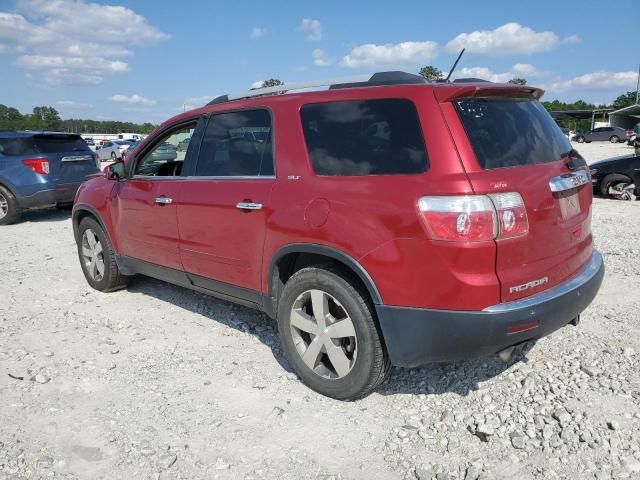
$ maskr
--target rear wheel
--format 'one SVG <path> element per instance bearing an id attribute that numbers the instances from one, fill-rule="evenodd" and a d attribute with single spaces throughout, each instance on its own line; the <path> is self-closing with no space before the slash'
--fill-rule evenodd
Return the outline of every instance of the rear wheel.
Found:
<path id="1" fill-rule="evenodd" d="M 574 139 L 579 143 L 583 143 L 585 142 L 585 138 L 582 136 L 578 136 Z"/>
<path id="2" fill-rule="evenodd" d="M 84 218 L 80 223 L 78 230 L 77 243 L 78 253 L 83 272 L 87 281 L 94 289 L 105 292 L 117 290 L 125 287 L 129 278 L 121 274 L 115 260 L 115 253 L 108 237 L 98 222 L 92 218 Z"/>
<path id="3" fill-rule="evenodd" d="M 115 152 L 111 152 L 111 158 L 114 162 L 116 160 L 117 156 Z"/>
<path id="4" fill-rule="evenodd" d="M 365 290 L 348 270 L 330 265 L 305 268 L 297 272 L 286 282 L 278 306 L 278 325 L 280 337 L 285 356 L 303 382 L 312 389 L 324 395 L 341 400 L 355 400 L 367 395 L 383 382 L 390 365 L 376 322 L 374 309 Z"/>
<path id="5" fill-rule="evenodd" d="M 0 185 L 0 225 L 8 225 L 17 222 L 21 215 L 21 210 L 18 206 L 15 198 L 12 193 Z"/>
<path id="6" fill-rule="evenodd" d="M 600 185 L 600 193 L 605 197 L 629 201 L 636 200 L 637 198 L 636 186 L 630 178 L 624 175 L 618 174 L 610 174 L 603 178 Z"/>
<path id="7" fill-rule="evenodd" d="M 618 136 L 614 135 L 610 137 L 610 142 L 613 143 L 618 143 L 620 140 Z"/>

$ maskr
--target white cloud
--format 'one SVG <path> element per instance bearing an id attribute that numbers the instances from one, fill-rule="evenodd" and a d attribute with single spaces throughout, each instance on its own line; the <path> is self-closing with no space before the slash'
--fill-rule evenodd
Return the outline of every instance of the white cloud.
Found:
<path id="1" fill-rule="evenodd" d="M 313 19 L 304 18 L 298 28 L 299 31 L 306 33 L 306 39 L 312 41 L 319 41 L 322 37 L 322 28 L 321 24 L 319 20 Z"/>
<path id="2" fill-rule="evenodd" d="M 142 96 L 135 94 L 129 96 L 121 94 L 116 94 L 109 97 L 110 100 L 115 102 L 135 105 L 148 106 L 152 106 L 158 103 L 154 100 L 148 99 Z"/>
<path id="3" fill-rule="evenodd" d="M 218 96 L 217 94 L 215 95 L 208 95 L 197 97 L 186 98 L 183 103 L 178 110 L 183 111 L 191 110 L 202 107 L 212 100 Z"/>
<path id="4" fill-rule="evenodd" d="M 549 87 L 549 91 L 559 92 L 563 92 L 571 90 L 588 91 L 605 90 L 617 88 L 628 89 L 635 87 L 637 79 L 637 72 L 630 71 L 624 72 L 611 72 L 601 71 L 586 74 L 567 80 L 552 83 Z"/>
<path id="5" fill-rule="evenodd" d="M 103 5 L 82 0 L 18 0 L 15 12 L 0 12 L 0 53 L 19 54 L 16 64 L 23 68 L 39 71 L 42 79 L 49 84 L 100 84 L 106 75 L 128 71 L 128 65 L 119 59 L 133 54 L 132 48 L 147 46 L 166 40 L 169 36 L 148 23 L 144 17 L 125 7 Z"/>
<path id="6" fill-rule="evenodd" d="M 536 67 L 530 64 L 522 63 L 517 63 L 512 66 L 512 71 L 517 74 L 522 75 L 534 75 L 538 74 Z"/>
<path id="7" fill-rule="evenodd" d="M 562 43 L 567 44 L 576 44 L 581 42 L 581 38 L 578 36 L 574 34 L 575 35 L 570 35 L 562 39 Z"/>
<path id="8" fill-rule="evenodd" d="M 262 86 L 264 82 L 264 80 L 260 80 L 252 83 L 250 88 L 253 89 L 262 88 Z"/>
<path id="9" fill-rule="evenodd" d="M 528 64 L 517 63 L 512 66 L 510 70 L 506 72 L 495 72 L 489 68 L 485 67 L 465 67 L 455 71 L 453 77 L 456 78 L 479 78 L 481 79 L 499 83 L 505 83 L 516 77 L 535 77 L 543 74 L 535 66 Z"/>
<path id="10" fill-rule="evenodd" d="M 250 34 L 250 38 L 253 39 L 262 37 L 267 34 L 267 29 L 263 27 L 253 27 Z"/>
<path id="11" fill-rule="evenodd" d="M 340 65 L 351 68 L 370 68 L 385 67 L 407 65 L 418 65 L 419 63 L 432 60 L 437 54 L 438 46 L 436 42 L 428 41 L 416 42 L 410 41 L 396 44 L 387 43 L 383 45 L 371 44 L 366 44 L 355 47 L 348 55 L 344 56 Z"/>
<path id="12" fill-rule="evenodd" d="M 446 44 L 446 50 L 450 53 L 458 53 L 462 48 L 466 48 L 466 53 L 471 54 L 501 55 L 530 54 L 548 51 L 556 47 L 559 42 L 558 36 L 550 31 L 537 32 L 516 22 L 509 22 L 493 30 L 481 30 L 460 34 Z"/>
<path id="13" fill-rule="evenodd" d="M 77 109 L 92 108 L 94 105 L 90 103 L 79 102 L 71 100 L 61 100 L 56 102 L 56 105 L 67 108 L 72 109 Z"/>
<path id="14" fill-rule="evenodd" d="M 312 52 L 313 63 L 317 66 L 327 66 L 331 65 L 332 61 L 324 50 L 320 49 L 314 49 Z"/>

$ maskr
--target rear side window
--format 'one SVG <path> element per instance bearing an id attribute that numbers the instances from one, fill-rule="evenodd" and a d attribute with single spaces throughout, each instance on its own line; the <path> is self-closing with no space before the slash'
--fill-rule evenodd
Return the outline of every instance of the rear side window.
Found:
<path id="1" fill-rule="evenodd" d="M 13 155 L 19 156 L 36 154 L 37 152 L 31 137 L 17 137 L 15 138 L 0 138 L 0 155 L 8 156 Z"/>
<path id="2" fill-rule="evenodd" d="M 274 170 L 272 144 L 271 116 L 268 110 L 260 109 L 216 114 L 211 116 L 201 143 L 195 174 L 197 176 L 225 176 L 229 177 L 246 176 L 274 176 Z"/>
<path id="3" fill-rule="evenodd" d="M 34 137 L 34 141 L 38 150 L 42 153 L 59 153 L 79 151 L 90 151 L 90 149 L 81 137 L 77 135 L 38 135 Z"/>
<path id="4" fill-rule="evenodd" d="M 502 98 L 478 98 L 455 102 L 458 113 L 475 153 L 478 162 L 483 169 L 492 169 L 535 164 L 556 161 L 572 150 L 569 141 L 555 122 L 539 102 L 526 99 Z"/>
<path id="5" fill-rule="evenodd" d="M 404 99 L 376 99 L 332 102 L 304 105 L 301 110 L 301 119 L 307 148 L 313 169 L 318 175 L 335 176 L 354 176 L 404 174 L 414 174 L 426 171 L 428 162 L 423 136 L 415 107 L 411 101 Z"/>

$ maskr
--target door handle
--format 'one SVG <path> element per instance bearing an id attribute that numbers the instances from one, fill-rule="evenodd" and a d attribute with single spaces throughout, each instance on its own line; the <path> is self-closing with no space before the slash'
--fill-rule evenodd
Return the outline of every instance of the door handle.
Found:
<path id="1" fill-rule="evenodd" d="M 237 203 L 236 208 L 243 210 L 258 210 L 262 209 L 262 204 L 258 203 L 246 202 L 241 202 Z"/>
<path id="2" fill-rule="evenodd" d="M 154 203 L 161 205 L 171 204 L 172 202 L 172 198 L 161 196 L 162 197 L 157 197 L 154 199 Z"/>

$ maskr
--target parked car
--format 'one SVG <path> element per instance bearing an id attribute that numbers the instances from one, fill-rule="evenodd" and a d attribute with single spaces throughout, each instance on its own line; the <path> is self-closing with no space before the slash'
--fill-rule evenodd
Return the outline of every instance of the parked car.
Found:
<path id="1" fill-rule="evenodd" d="M 112 143 L 115 143 L 117 147 L 119 155 L 118 155 L 120 159 L 124 158 L 125 152 L 129 149 L 133 142 L 126 140 L 117 140 Z"/>
<path id="2" fill-rule="evenodd" d="M 590 167 L 590 170 L 594 192 L 606 197 L 624 200 L 636 200 L 640 195 L 640 156 L 637 152 L 635 155 L 629 155 L 616 157 L 593 163 Z"/>
<path id="3" fill-rule="evenodd" d="M 383 381 L 392 364 L 406 367 L 496 354 L 506 359 L 527 343 L 577 320 L 599 290 L 604 271 L 602 256 L 593 249 L 590 219 L 592 192 L 587 166 L 538 100 L 543 91 L 534 88 L 485 82 L 428 83 L 423 77 L 400 72 L 383 72 L 357 83 L 313 82 L 274 88 L 266 95 L 259 90 L 218 97 L 208 105 L 170 119 L 139 145 L 126 161 L 109 165 L 104 175 L 83 184 L 74 203 L 73 225 L 81 267 L 90 286 L 103 292 L 123 288 L 132 274 L 148 275 L 261 310 L 276 321 L 285 358 L 305 384 L 324 395 L 348 401 L 367 395 Z M 192 137 L 184 159 L 157 163 L 154 153 L 187 134 Z M 269 132 L 261 143 L 243 134 L 247 131 Z M 330 86 L 322 91 L 297 91 L 311 86 Z"/>
<path id="4" fill-rule="evenodd" d="M 139 141 L 133 141 L 132 143 L 131 141 L 129 147 L 121 152 L 121 159 L 124 161 L 129 153 L 129 152 L 133 152 L 136 147 L 142 142 Z"/>
<path id="5" fill-rule="evenodd" d="M 90 175 L 98 172 L 97 158 L 80 136 L 72 134 L 59 134 L 43 132 L 29 132 L 1 131 L 0 136 L 0 226 L 17 222 L 24 210 L 49 206 L 55 204 L 62 207 L 71 204 L 79 185 Z"/>
<path id="6" fill-rule="evenodd" d="M 620 127 L 598 127 L 589 132 L 577 134 L 574 138 L 575 142 L 582 143 L 584 142 L 589 143 L 593 141 L 609 141 L 613 143 L 623 142 L 627 140 L 627 136 L 625 130 Z"/>
<path id="7" fill-rule="evenodd" d="M 121 150 L 118 148 L 121 146 L 117 143 L 112 141 L 107 141 L 102 144 L 96 147 L 96 152 L 100 159 L 100 161 L 115 161 L 122 158 Z"/>
<path id="8" fill-rule="evenodd" d="M 188 137 L 178 142 L 176 150 L 180 152 L 184 151 L 186 152 L 190 141 L 191 139 L 192 138 Z"/>

